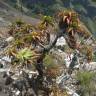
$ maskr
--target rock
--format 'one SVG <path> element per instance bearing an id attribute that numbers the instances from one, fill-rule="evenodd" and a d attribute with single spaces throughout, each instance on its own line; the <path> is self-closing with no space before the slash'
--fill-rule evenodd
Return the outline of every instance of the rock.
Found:
<path id="1" fill-rule="evenodd" d="M 56 79 L 56 83 L 59 84 L 63 82 L 64 82 L 70 78 L 71 77 L 67 74 L 66 76 L 63 72 L 61 75 L 62 76 L 57 77 Z"/>
<path id="2" fill-rule="evenodd" d="M 9 37 L 4 41 L 10 42 L 14 40 L 14 37 L 11 36 Z"/>
<path id="3" fill-rule="evenodd" d="M 3 64 L 0 64 L 0 68 L 3 68 Z"/>
<path id="4" fill-rule="evenodd" d="M 72 96 L 81 96 L 79 95 L 71 89 L 67 87 L 65 87 L 67 91 L 68 94 Z"/>
<path id="5" fill-rule="evenodd" d="M 9 76 L 6 78 L 5 85 L 10 85 L 14 80 Z"/>
<path id="6" fill-rule="evenodd" d="M 6 46 L 7 48 L 8 44 L 5 40 L 5 38 L 1 38 L 0 36 L 0 51 L 2 51 Z"/>
<path id="7" fill-rule="evenodd" d="M 16 94 L 16 96 L 18 96 L 20 93 L 20 91 L 17 91 Z"/>
<path id="8" fill-rule="evenodd" d="M 60 37 L 57 41 L 56 46 L 61 46 L 66 45 L 66 39 L 65 41 L 64 37 Z"/>
<path id="9" fill-rule="evenodd" d="M 82 70 L 82 68 L 87 71 L 96 71 L 96 62 L 91 62 L 89 63 L 84 63 L 81 67 L 80 69 Z"/>
<path id="10" fill-rule="evenodd" d="M 0 93 L 2 90 L 2 86 L 0 86 Z"/>
<path id="11" fill-rule="evenodd" d="M 5 57 L 1 57 L 0 60 L 0 64 L 1 68 L 0 66 L 0 72 L 8 72 L 10 69 L 10 64 L 7 64 L 11 62 L 11 59 L 7 56 L 3 56 Z"/>
<path id="12" fill-rule="evenodd" d="M 5 56 L 1 58 L 0 61 L 5 61 L 10 63 L 11 62 L 11 58 L 9 56 Z"/>

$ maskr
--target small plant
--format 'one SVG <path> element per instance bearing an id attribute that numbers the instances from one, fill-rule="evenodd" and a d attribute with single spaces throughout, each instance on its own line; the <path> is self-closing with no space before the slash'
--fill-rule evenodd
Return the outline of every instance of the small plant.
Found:
<path id="1" fill-rule="evenodd" d="M 93 61 L 96 62 L 96 51 L 93 56 Z"/>
<path id="2" fill-rule="evenodd" d="M 21 19 L 17 19 L 15 23 L 19 28 L 23 23 L 24 25 L 24 23 Z"/>
<path id="3" fill-rule="evenodd" d="M 32 51 L 27 48 L 25 48 L 17 52 L 16 57 L 17 58 L 24 61 L 24 60 L 28 60 L 32 57 L 33 53 Z"/>
<path id="4" fill-rule="evenodd" d="M 46 70 L 47 74 L 52 78 L 56 78 L 57 74 L 58 76 L 60 71 L 59 68 L 60 70 L 60 65 L 58 65 L 55 63 L 55 59 L 53 58 L 51 54 L 47 54 L 49 55 L 46 55 L 44 61 L 44 65 L 47 69 Z"/>
<path id="5" fill-rule="evenodd" d="M 25 66 L 29 64 L 30 64 L 30 65 L 35 63 L 35 61 L 40 55 L 35 52 L 35 51 L 28 48 L 26 48 L 22 49 L 24 48 L 18 50 L 14 49 L 11 49 L 8 54 L 9 54 L 9 56 L 13 57 L 12 62 L 13 67 L 14 65 L 17 66 Z"/>
<path id="6" fill-rule="evenodd" d="M 53 22 L 53 18 L 49 16 L 44 16 L 42 22 L 42 24 L 45 24 L 46 26 L 50 26 L 48 25 L 54 26 Z"/>
<path id="7" fill-rule="evenodd" d="M 38 28 L 41 30 L 45 30 L 50 26 L 54 27 L 54 21 L 52 17 L 50 16 L 44 16 L 42 19 L 41 23 L 38 25 Z"/>
<path id="8" fill-rule="evenodd" d="M 92 61 L 93 58 L 92 47 L 87 45 L 82 45 L 80 49 L 80 52 L 83 54 L 85 54 L 85 56 L 88 62 Z"/>
<path id="9" fill-rule="evenodd" d="M 96 75 L 94 75 L 96 74 L 91 72 L 85 71 L 86 72 L 82 71 L 84 72 L 78 72 L 77 75 L 77 80 L 81 81 L 80 82 L 80 86 L 82 90 L 82 94 L 81 92 L 82 95 L 80 96 L 92 96 L 94 95 L 90 95 L 95 91 L 96 91 L 95 85 L 93 84 L 95 84 L 94 79 Z"/>

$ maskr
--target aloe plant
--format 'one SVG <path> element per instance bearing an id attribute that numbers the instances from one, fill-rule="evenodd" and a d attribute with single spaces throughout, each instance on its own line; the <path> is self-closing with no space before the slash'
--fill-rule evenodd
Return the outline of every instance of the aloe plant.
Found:
<path id="1" fill-rule="evenodd" d="M 25 49 L 21 49 L 16 55 L 17 58 L 21 60 L 29 60 L 32 56 L 33 54 L 31 50 L 27 48 L 23 48 Z"/>
<path id="2" fill-rule="evenodd" d="M 36 51 L 30 49 L 29 47 L 29 49 L 26 47 L 18 50 L 14 49 L 9 51 L 10 54 L 9 55 L 13 57 L 12 61 L 12 65 L 15 66 L 25 66 L 29 64 L 31 64 L 33 66 L 32 64 L 34 64 L 36 59 L 37 58 L 41 55 L 38 54 L 34 52 Z M 13 48 L 14 48 L 14 47 L 13 46 Z"/>
<path id="3" fill-rule="evenodd" d="M 53 22 L 53 18 L 50 16 L 44 16 L 42 21 L 43 22 L 41 23 L 46 25 L 46 27 L 50 25 L 53 26 L 54 26 Z"/>

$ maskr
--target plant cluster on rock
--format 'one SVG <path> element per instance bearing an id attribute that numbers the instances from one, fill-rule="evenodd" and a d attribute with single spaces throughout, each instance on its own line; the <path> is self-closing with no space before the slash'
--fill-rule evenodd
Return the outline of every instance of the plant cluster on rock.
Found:
<path id="1" fill-rule="evenodd" d="M 74 50 L 77 50 L 82 53 L 80 54 L 84 54 L 88 57 L 84 58 L 89 62 L 91 61 L 92 57 L 92 53 L 91 46 L 86 46 L 79 41 L 79 44 L 77 41 L 77 36 L 80 36 L 80 38 L 88 39 L 91 35 L 85 30 L 81 31 L 82 27 L 80 24 L 82 23 L 79 20 L 78 14 L 76 12 L 72 11 L 62 11 L 57 14 L 56 19 L 58 19 L 58 22 L 57 22 L 53 20 L 56 20 L 49 16 L 44 16 L 43 20 L 36 26 L 35 27 L 30 24 L 26 24 L 26 23 L 21 21 L 21 20 L 16 21 L 12 26 L 10 26 L 9 36 L 11 36 L 15 39 L 13 41 L 9 43 L 9 46 L 5 52 L 5 55 L 8 55 L 11 59 L 11 69 L 10 69 L 14 74 L 9 74 L 11 75 L 6 77 L 10 78 L 8 77 L 14 77 L 14 75 L 16 72 L 18 69 L 19 74 L 23 74 L 24 75 L 19 75 L 22 77 L 23 76 L 24 81 L 25 93 L 22 88 L 21 92 L 19 89 L 21 95 L 19 96 L 22 96 L 22 94 L 27 94 L 23 96 L 39 96 L 41 93 L 41 96 L 67 96 L 67 94 L 65 90 L 62 91 L 56 83 L 56 77 L 59 75 L 60 67 L 59 65 L 55 65 L 55 66 L 48 63 L 53 63 L 52 59 L 48 57 L 48 54 L 52 48 L 54 48 L 56 43 L 59 37 L 60 38 L 62 36 L 65 38 L 67 43 L 70 48 Z M 29 70 L 29 68 L 31 72 L 34 65 L 34 71 L 38 71 L 38 74 L 36 74 L 29 78 L 29 75 L 26 70 Z M 17 81 L 15 80 L 11 81 L 14 83 L 13 81 L 15 81 L 15 85 L 13 83 L 14 87 L 16 85 L 18 80 L 23 82 L 22 79 L 17 78 Z M 46 57 L 49 61 L 46 62 L 50 65 L 48 65 L 44 64 L 44 59 L 46 59 Z M 56 31 L 55 28 L 56 23 L 58 26 L 58 32 L 53 32 L 51 31 Z M 54 38 L 51 38 L 51 35 L 54 35 Z M 29 91 L 29 90 L 33 90 L 31 94 Z M 28 84 L 26 83 L 25 82 L 28 82 Z M 25 87 L 27 86 L 28 88 Z M 85 52 L 84 50 L 85 48 Z"/>

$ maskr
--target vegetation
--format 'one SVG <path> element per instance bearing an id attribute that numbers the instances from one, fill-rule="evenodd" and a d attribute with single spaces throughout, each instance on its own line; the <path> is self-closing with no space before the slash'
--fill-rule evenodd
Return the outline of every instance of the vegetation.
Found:
<path id="1" fill-rule="evenodd" d="M 59 74 L 59 70 L 58 70 L 60 66 L 55 64 L 52 58 L 51 59 L 52 55 L 48 54 L 52 48 L 54 48 L 57 41 L 59 37 L 63 36 L 65 38 L 68 45 L 71 49 L 80 51 L 80 53 L 83 49 L 82 46 L 84 45 L 80 44 L 78 46 L 77 39 L 77 35 L 81 37 L 83 36 L 86 39 L 90 37 L 87 33 L 79 29 L 81 29 L 79 18 L 77 13 L 71 10 L 72 11 L 68 10 L 67 11 L 63 11 L 59 12 L 56 16 L 57 22 L 53 20 L 56 20 L 49 16 L 44 16 L 42 21 L 36 26 L 35 27 L 31 25 L 21 21 L 22 20 L 17 21 L 10 26 L 9 35 L 13 37 L 14 37 L 14 41 L 9 44 L 9 46 L 11 46 L 7 51 L 7 55 L 11 57 L 12 59 L 12 63 L 11 61 L 12 66 L 16 66 L 13 68 L 20 67 L 22 70 L 23 68 L 28 69 L 28 64 L 30 65 L 34 65 L 39 74 L 37 77 L 37 79 L 35 78 L 37 84 L 37 89 L 38 89 L 36 93 L 38 94 L 39 90 L 43 90 L 47 95 L 43 95 L 45 96 L 49 96 L 50 92 L 52 91 L 54 95 L 55 96 L 60 96 L 55 92 L 54 94 L 55 87 L 56 89 L 56 91 L 60 93 L 58 94 L 64 94 L 67 92 L 62 92 L 62 90 L 59 90 L 58 85 L 56 85 L 56 81 L 52 81 L 53 79 L 56 80 L 56 78 Z M 51 80 L 50 83 L 52 84 L 50 89 L 48 86 L 43 86 L 44 76 L 49 80 L 49 76 Z M 91 52 L 90 50 L 87 52 L 82 52 L 82 54 L 86 54 L 88 57 L 88 59 L 85 59 L 89 62 L 91 61 L 90 56 L 91 58 Z M 58 29 L 59 31 L 57 32 L 53 32 L 56 31 L 54 27 L 57 24 L 59 28 Z M 54 37 L 55 38 L 50 39 L 50 37 L 53 33 Z M 86 49 L 90 49 L 88 46 Z M 88 79 L 92 78 L 88 76 Z M 86 79 L 85 76 L 84 79 Z M 48 30 L 51 29 L 53 30 Z M 65 95 L 60 95 L 63 96 Z M 87 35 L 87 37 L 85 36 Z"/>
<path id="2" fill-rule="evenodd" d="M 96 62 L 96 52 L 95 52 L 93 57 L 93 61 Z"/>
<path id="3" fill-rule="evenodd" d="M 7 77 L 9 78 L 10 76 L 13 80 L 14 78 L 13 86 L 14 84 L 15 83 L 20 84 L 20 90 L 20 96 L 34 96 L 32 95 L 37 96 L 39 95 L 44 96 L 57 96 L 68 96 L 68 91 L 60 86 L 66 83 L 61 84 L 63 81 L 67 81 L 66 79 L 67 79 L 67 75 L 71 77 L 67 80 L 71 82 L 70 78 L 77 72 L 77 78 L 75 80 L 77 79 L 78 80 L 80 84 L 76 84 L 75 87 L 79 87 L 76 89 L 80 89 L 78 94 L 82 96 L 95 96 L 96 86 L 95 87 L 96 80 L 94 80 L 95 74 L 95 73 L 87 71 L 82 71 L 78 72 L 80 70 L 85 68 L 82 68 L 83 64 L 88 65 L 93 60 L 92 65 L 96 59 L 96 52 L 93 53 L 94 45 L 92 40 L 93 36 L 92 35 L 89 31 L 90 29 L 95 35 L 95 17 L 93 19 L 93 13 L 95 15 L 95 3 L 91 2 L 96 0 L 77 0 L 79 1 L 73 0 L 1 0 L 0 3 L 0 4 L 4 6 L 0 6 L 5 10 L 1 10 L 1 14 L 7 14 L 3 16 L 5 20 L 7 20 L 6 16 L 11 19 L 11 17 L 15 18 L 21 15 L 17 12 L 19 11 L 24 11 L 22 12 L 24 16 L 23 20 L 24 19 L 26 19 L 31 20 L 24 13 L 26 13 L 32 17 L 34 15 L 40 19 L 42 20 L 36 25 L 27 24 L 27 23 L 22 21 L 22 19 L 18 19 L 14 22 L 12 24 L 9 29 L 8 34 L 10 37 L 15 38 L 10 42 L 8 42 L 8 46 L 3 52 L 2 50 L 3 55 L 7 55 L 11 60 L 11 64 L 9 61 L 11 68 L 11 69 Z M 59 37 L 64 37 L 64 40 L 65 38 L 67 44 L 63 46 L 55 46 L 57 41 Z M 9 84 L 8 89 L 12 90 L 10 93 L 10 95 L 13 91 L 12 84 Z M 21 88 L 21 84 L 23 80 L 24 86 Z M 81 69 L 78 68 L 78 64 L 82 64 L 80 67 Z M 72 79 L 72 86 L 74 82 L 74 78 L 73 77 Z M 69 68 L 66 64 L 69 63 L 70 61 L 70 63 Z M 81 22 L 81 20 L 85 22 L 85 25 Z M 68 82 L 69 88 L 71 87 L 69 83 L 70 82 Z M 36 20 L 36 24 L 38 20 L 35 19 L 33 22 Z M 85 26 L 86 24 L 88 28 L 88 31 L 86 27 Z M 73 58 L 71 58 L 71 55 L 73 55 Z M 66 85 L 62 86 L 66 88 Z M 17 87 L 17 93 L 19 92 Z M 16 7 L 17 11 L 14 9 Z M 1 66 L 0 67 L 3 67 L 2 63 Z M 18 74 L 20 74 L 18 79 Z M 23 90 L 22 88 L 24 88 L 23 92 L 21 92 Z M 71 9 L 66 9 L 66 8 L 70 8 Z M 63 76 L 63 80 L 62 79 L 62 74 Z M 21 1 L 23 1 L 22 5 Z M 59 81 L 60 83 L 59 85 L 58 83 Z M 73 88 L 72 88 L 74 91 L 74 86 Z M 28 93 L 32 92 L 32 94 Z M 14 95 L 12 94 L 12 96 L 16 96 Z M 67 58 L 68 60 L 65 59 Z M 76 69 L 74 68 L 77 67 Z"/>
<path id="4" fill-rule="evenodd" d="M 96 2 L 96 0 L 91 0 L 94 2 Z"/>
<path id="5" fill-rule="evenodd" d="M 96 81 L 94 79 L 96 75 L 94 74 L 96 73 L 86 71 L 84 72 L 78 72 L 77 75 L 77 80 L 81 81 L 80 82 L 80 87 L 82 91 L 81 92 L 81 96 L 93 96 L 93 95 L 96 90 L 94 83 Z"/>

